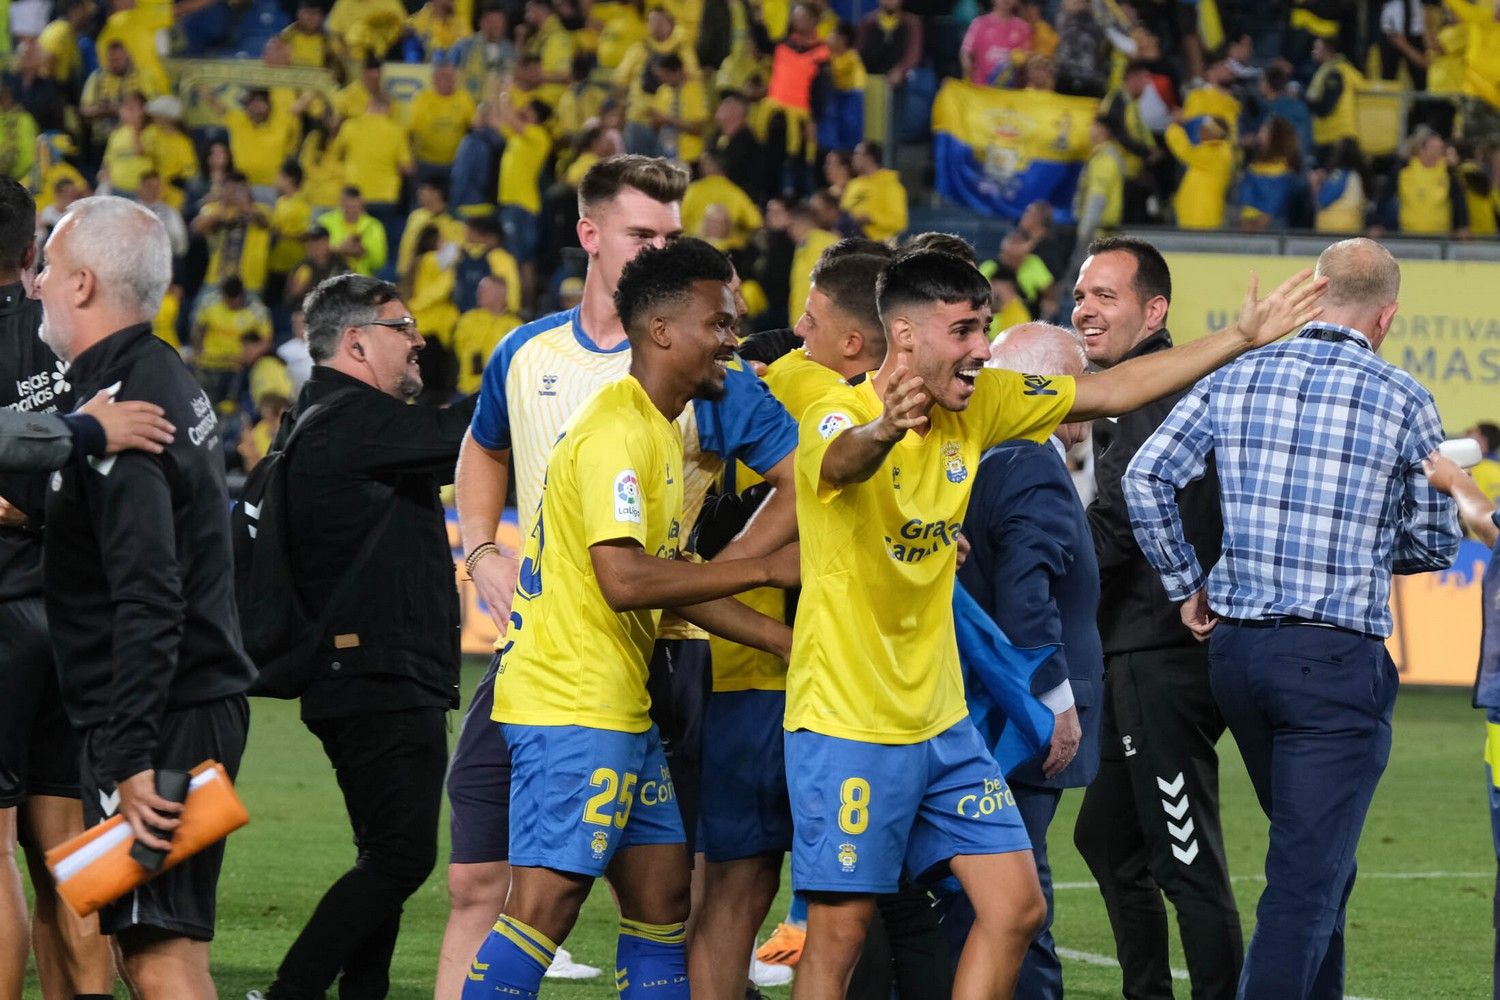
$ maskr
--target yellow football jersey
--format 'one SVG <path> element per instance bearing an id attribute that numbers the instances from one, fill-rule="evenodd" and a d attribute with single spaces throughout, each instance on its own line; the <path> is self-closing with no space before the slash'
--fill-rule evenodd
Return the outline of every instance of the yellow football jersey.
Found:
<path id="1" fill-rule="evenodd" d="M 710 635 L 713 670 L 713 690 L 717 692 L 752 690 L 785 690 L 787 665 L 775 655 Z M 799 420 L 807 408 L 843 382 L 838 373 L 811 359 L 800 348 L 782 356 L 767 368 L 763 380 L 772 393 L 786 408 L 793 418 Z M 758 588 L 740 595 L 738 599 L 760 612 L 781 621 L 785 620 L 786 606 L 785 591 L 778 588 Z M 761 477 L 742 463 L 737 463 L 735 489 L 741 491 L 761 481 Z"/>
<path id="2" fill-rule="evenodd" d="M 592 545 L 619 539 L 635 540 L 649 554 L 663 558 L 676 557 L 681 535 L 683 445 L 677 425 L 666 420 L 634 378 L 630 375 L 599 390 L 566 423 L 548 461 L 541 499 L 524 549 L 506 643 L 502 648 L 492 718 L 499 722 L 532 725 L 577 725 L 633 733 L 650 728 L 647 666 L 657 634 L 659 609 L 616 613 L 609 608 L 595 579 L 589 550 Z"/>
<path id="3" fill-rule="evenodd" d="M 927 434 L 907 433 L 868 480 L 840 488 L 825 483 L 820 473 L 827 448 L 842 431 L 875 420 L 883 406 L 869 379 L 834 389 L 807 409 L 801 419 L 796 465 L 797 515 L 800 531 L 803 587 L 788 674 L 786 728 L 875 743 L 910 744 L 934 737 L 967 715 L 951 608 L 957 534 L 962 525 L 980 456 L 991 446 L 1013 438 L 1043 442 L 1073 407 L 1075 380 L 984 369 L 966 410 L 957 413 L 934 407 Z"/>

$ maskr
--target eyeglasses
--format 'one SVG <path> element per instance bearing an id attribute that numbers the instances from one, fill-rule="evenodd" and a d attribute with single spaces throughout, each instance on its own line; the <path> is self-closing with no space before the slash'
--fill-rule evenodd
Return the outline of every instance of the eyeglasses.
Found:
<path id="1" fill-rule="evenodd" d="M 399 332 L 408 339 L 414 339 L 418 331 L 417 322 L 409 316 L 394 318 L 373 320 L 361 325 L 368 326 L 377 326 L 395 330 Z"/>

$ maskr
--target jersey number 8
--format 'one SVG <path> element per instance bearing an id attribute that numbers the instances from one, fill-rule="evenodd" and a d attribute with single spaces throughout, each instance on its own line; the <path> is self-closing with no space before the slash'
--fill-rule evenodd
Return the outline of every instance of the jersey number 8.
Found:
<path id="1" fill-rule="evenodd" d="M 841 786 L 840 795 L 839 826 L 841 831 L 847 834 L 856 835 L 863 833 L 867 828 L 869 819 L 868 814 L 870 795 L 870 786 L 868 780 L 857 777 L 851 777 L 844 780 Z"/>

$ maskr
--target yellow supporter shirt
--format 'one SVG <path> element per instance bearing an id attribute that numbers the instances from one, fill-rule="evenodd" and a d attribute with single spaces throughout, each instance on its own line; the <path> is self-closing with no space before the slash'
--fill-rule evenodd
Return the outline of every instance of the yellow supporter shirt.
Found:
<path id="1" fill-rule="evenodd" d="M 702 238 L 704 218 L 711 206 L 722 205 L 728 216 L 732 230 L 729 237 L 714 240 L 720 249 L 737 249 L 744 246 L 751 235 L 763 225 L 762 213 L 746 193 L 727 177 L 720 175 L 711 175 L 690 183 L 683 197 L 681 210 L 684 233 Z"/>
<path id="2" fill-rule="evenodd" d="M 713 691 L 718 692 L 753 690 L 785 691 L 787 665 L 775 655 L 710 635 L 713 672 Z M 838 373 L 812 360 L 800 348 L 782 356 L 769 366 L 764 377 L 765 385 L 795 419 L 830 391 L 844 383 Z M 737 598 L 754 609 L 780 621 L 785 621 L 786 592 L 778 588 L 757 588 Z M 760 481 L 760 477 L 742 464 L 736 470 L 736 489 L 741 491 Z"/>
<path id="3" fill-rule="evenodd" d="M 588 171 L 594 165 L 600 161 L 600 157 L 590 152 L 583 152 L 568 167 L 564 177 L 565 183 L 575 189 L 579 187 Z"/>
<path id="4" fill-rule="evenodd" d="M 1013 437 L 1043 442 L 1073 406 L 1075 380 L 984 369 L 965 410 L 955 413 L 934 406 L 927 435 L 908 432 L 867 481 L 837 489 L 820 476 L 824 454 L 841 432 L 877 418 L 882 405 L 869 379 L 833 390 L 809 407 L 801 419 L 796 471 L 803 586 L 787 683 L 786 730 L 804 729 L 836 737 L 886 744 L 912 744 L 934 737 L 968 715 L 951 610 L 956 548 L 954 539 L 963 522 L 979 458 L 987 448 Z"/>
<path id="5" fill-rule="evenodd" d="M 1210 140 L 1192 144 L 1182 126 L 1173 123 L 1167 130 L 1165 139 L 1168 150 L 1187 168 L 1173 200 L 1178 225 L 1185 229 L 1214 229 L 1223 226 L 1227 194 L 1233 171 L 1233 150 L 1226 140 Z"/>
<path id="6" fill-rule="evenodd" d="M 348 57 L 357 64 L 368 54 L 383 55 L 400 37 L 406 25 L 407 12 L 400 0 L 337 0 L 329 11 L 325 23 L 328 32 L 340 41 Z"/>
<path id="7" fill-rule="evenodd" d="M 181 307 L 180 294 L 170 289 L 163 298 L 162 303 L 152 325 L 153 334 L 176 350 L 181 351 L 181 343 L 176 329 Z"/>
<path id="8" fill-rule="evenodd" d="M 113 42 L 118 41 L 123 44 L 130 57 L 136 72 L 149 80 L 158 93 L 168 90 L 168 77 L 158 49 L 158 33 L 173 26 L 173 15 L 171 5 L 150 5 L 139 3 L 135 7 L 110 14 L 96 40 L 96 50 L 102 57 Z"/>
<path id="9" fill-rule="evenodd" d="M 234 309 L 222 300 L 216 300 L 199 312 L 198 323 L 203 329 L 201 349 L 197 362 L 202 367 L 222 370 L 239 368 L 243 352 L 241 338 L 247 334 L 253 334 L 268 340 L 271 335 L 271 325 L 268 313 L 257 303 L 248 303 L 244 308 Z"/>
<path id="10" fill-rule="evenodd" d="M 430 61 L 435 51 L 448 49 L 473 33 L 468 21 L 459 17 L 456 11 L 453 16 L 445 18 L 438 15 L 429 2 L 407 19 L 407 26 L 421 41 Z"/>
<path id="11" fill-rule="evenodd" d="M 907 194 L 897 172 L 891 169 L 882 169 L 871 175 L 854 177 L 847 183 L 839 207 L 861 222 L 865 237 L 882 242 L 889 241 L 904 231 L 908 224 L 908 205 Z"/>
<path id="12" fill-rule="evenodd" d="M 679 88 L 662 84 L 650 98 L 651 107 L 659 114 L 698 128 L 698 134 L 664 125 L 658 131 L 662 155 L 691 164 L 698 160 L 703 149 L 703 131 L 709 119 L 709 112 L 703 84 L 699 79 L 687 78 Z"/>
<path id="13" fill-rule="evenodd" d="M 240 276 L 246 288 L 257 293 L 264 288 L 268 269 L 270 246 L 269 215 L 263 207 L 255 210 L 252 221 L 241 227 L 215 231 L 208 236 L 210 259 L 204 280 L 206 285 L 217 285 L 232 274 Z M 199 215 L 207 214 L 210 218 L 223 212 L 218 205 L 211 203 L 203 208 Z"/>
<path id="14" fill-rule="evenodd" d="M 649 556 L 675 558 L 682 535 L 683 443 L 677 424 L 667 421 L 635 379 L 628 375 L 596 392 L 567 422 L 549 459 L 539 509 L 527 514 L 530 530 L 524 549 L 506 643 L 502 648 L 492 718 L 498 722 L 531 725 L 576 725 L 632 733 L 645 732 L 650 726 L 647 668 L 662 612 L 653 609 L 616 613 L 606 603 L 595 578 L 589 550 L 595 544 L 625 540 L 637 543 Z"/>
<path id="15" fill-rule="evenodd" d="M 311 33 L 302 32 L 294 23 L 281 31 L 280 37 L 287 42 L 292 66 L 323 67 L 327 65 L 330 52 L 330 39 L 326 31 Z"/>
<path id="16" fill-rule="evenodd" d="M 556 15 L 551 15 L 534 36 L 528 40 L 525 46 L 525 54 L 538 56 L 543 72 L 550 75 L 570 74 L 575 50 L 575 41 Z M 537 97 L 554 109 L 567 86 L 563 83 L 545 83 L 537 88 Z"/>
<path id="17" fill-rule="evenodd" d="M 223 124 L 229 134 L 230 151 L 236 168 L 243 172 L 250 184 L 267 186 L 275 184 L 278 171 L 287 158 L 296 152 L 296 123 L 284 114 L 271 113 L 263 123 L 255 124 L 243 110 L 235 108 L 224 113 Z"/>
<path id="18" fill-rule="evenodd" d="M 389 203 L 397 201 L 400 195 L 402 172 L 413 163 L 405 130 L 388 115 L 367 113 L 345 120 L 333 142 L 330 152 L 344 164 L 344 184 L 358 187 L 366 202 Z"/>
<path id="19" fill-rule="evenodd" d="M 647 26 L 645 20 L 629 4 L 608 4 L 608 9 L 613 12 L 606 18 L 604 5 L 594 5 L 594 14 L 605 23 L 600 35 L 597 53 L 597 66 L 606 74 L 617 69 L 633 47 L 647 38 Z"/>
<path id="20" fill-rule="evenodd" d="M 108 168 L 110 184 L 114 193 L 121 195 L 134 195 L 138 189 L 142 175 L 154 169 L 154 162 L 144 150 L 140 134 L 127 126 L 122 125 L 115 128 L 111 133 L 104 152 L 104 165 Z"/>
<path id="21" fill-rule="evenodd" d="M 198 176 L 199 168 L 197 154 L 191 137 L 181 131 L 149 123 L 142 131 L 142 143 L 162 180 L 162 199 L 180 211 L 185 201 L 185 185 Z"/>
<path id="22" fill-rule="evenodd" d="M 544 126 L 529 125 L 519 132 L 506 127 L 501 130 L 506 142 L 500 163 L 498 189 L 498 203 L 503 206 L 515 206 L 538 215 L 541 210 L 540 176 L 551 148 L 551 138 Z"/>
<path id="23" fill-rule="evenodd" d="M 336 116 L 342 119 L 354 118 L 366 112 L 372 95 L 359 78 L 338 90 L 333 97 L 333 108 Z"/>
<path id="24" fill-rule="evenodd" d="M 469 395 L 479 390 L 485 365 L 503 336 L 521 325 L 520 318 L 512 313 L 494 313 L 482 308 L 474 308 L 460 316 L 452 336 L 452 346 L 458 362 L 457 390 L 460 394 Z"/>
<path id="25" fill-rule="evenodd" d="M 1032 321 L 1032 316 L 1023 299 L 1018 295 L 1008 302 L 997 312 L 993 315 L 990 327 L 990 333 L 993 337 L 1014 326 Z"/>
<path id="26" fill-rule="evenodd" d="M 411 292 L 405 301 L 423 336 L 435 339 L 446 346 L 450 342 L 459 314 L 453 299 L 455 276 L 452 269 L 442 266 L 436 251 L 429 251 L 417 259 Z"/>
<path id="27" fill-rule="evenodd" d="M 430 87 L 417 93 L 407 107 L 414 158 L 421 162 L 445 166 L 451 165 L 461 141 L 467 132 L 476 110 L 475 102 L 466 90 L 459 89 L 447 96 L 440 95 Z"/>
<path id="28" fill-rule="evenodd" d="M 81 71 L 82 61 L 76 33 L 66 18 L 59 17 L 46 25 L 37 39 L 38 46 L 51 58 L 50 69 L 51 79 L 66 83 Z"/>
<path id="29" fill-rule="evenodd" d="M 1415 156 L 1399 173 L 1397 182 L 1399 231 L 1404 234 L 1447 236 L 1452 228 L 1452 206 L 1450 200 L 1450 182 L 1449 167 L 1443 160 L 1431 167 L 1424 166 Z"/>
<path id="30" fill-rule="evenodd" d="M 813 229 L 804 242 L 795 248 L 791 269 L 788 322 L 794 325 L 803 312 L 811 286 L 810 273 L 824 250 L 838 241 L 838 236 L 823 229 Z"/>
<path id="31" fill-rule="evenodd" d="M 1112 142 L 1094 148 L 1088 159 L 1076 194 L 1075 215 L 1081 219 L 1088 204 L 1096 196 L 1102 196 L 1105 202 L 1097 224 L 1104 229 L 1118 227 L 1122 217 L 1125 168 L 1122 150 Z"/>
<path id="32" fill-rule="evenodd" d="M 302 192 L 279 196 L 272 210 L 271 225 L 273 243 L 269 259 L 269 271 L 279 274 L 289 274 L 301 263 L 305 256 L 301 238 L 311 225 L 313 217 L 313 207 Z"/>
<path id="33" fill-rule="evenodd" d="M 466 233 L 466 226 L 462 221 L 447 213 L 435 214 L 423 208 L 417 208 L 410 212 L 398 246 L 397 261 L 397 272 L 404 275 L 413 261 L 416 245 L 422 231 L 430 224 L 437 225 L 442 243 L 462 244 Z"/>
<path id="34" fill-rule="evenodd" d="M 1229 138 L 1231 142 L 1237 141 L 1238 131 L 1238 120 L 1241 113 L 1241 103 L 1226 91 L 1210 86 L 1203 86 L 1189 92 L 1184 100 L 1183 109 L 1183 118 L 1190 119 L 1202 116 L 1217 116 L 1225 122 L 1230 132 Z"/>
<path id="35" fill-rule="evenodd" d="M 345 167 L 332 150 L 332 144 L 320 130 L 309 133 L 302 143 L 298 158 L 304 172 L 303 192 L 314 208 L 328 210 L 340 202 Z"/>
<path id="36" fill-rule="evenodd" d="M 848 50 L 830 58 L 829 64 L 833 87 L 840 91 L 864 91 L 866 84 L 867 74 L 858 52 L 854 50 Z"/>

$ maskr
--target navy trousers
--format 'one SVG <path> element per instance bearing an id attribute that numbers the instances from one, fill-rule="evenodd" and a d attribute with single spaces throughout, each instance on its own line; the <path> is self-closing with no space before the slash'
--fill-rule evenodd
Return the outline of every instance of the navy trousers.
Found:
<path id="1" fill-rule="evenodd" d="M 1356 874 L 1355 849 L 1377 784 L 1387 764 L 1391 743 L 1391 720 L 1399 679 L 1382 640 L 1350 631 L 1307 624 L 1251 625 L 1221 621 L 1210 639 L 1211 690 L 1240 749 L 1261 806 L 1271 822 L 1264 889 L 1257 908 L 1257 920 L 1240 979 L 1238 996 L 1247 1000 L 1332 1000 L 1343 996 L 1345 912 Z"/>

